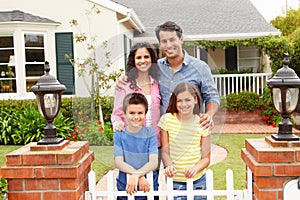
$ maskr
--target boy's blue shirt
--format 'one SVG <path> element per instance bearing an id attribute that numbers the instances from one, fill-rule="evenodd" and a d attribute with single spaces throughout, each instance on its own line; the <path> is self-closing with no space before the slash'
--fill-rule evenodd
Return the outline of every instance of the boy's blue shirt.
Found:
<path id="1" fill-rule="evenodd" d="M 125 162 L 130 165 L 136 169 L 143 167 L 149 160 L 149 154 L 158 154 L 158 146 L 156 133 L 154 129 L 150 127 L 144 126 L 139 132 L 133 133 L 127 131 L 127 126 L 124 131 L 116 131 L 114 134 L 114 157 L 123 156 Z M 126 173 L 120 171 L 117 180 L 119 184 L 126 185 Z"/>
<path id="2" fill-rule="evenodd" d="M 158 154 L 157 138 L 156 133 L 154 129 L 150 127 L 143 126 L 139 132 L 133 133 L 127 131 L 127 126 L 124 131 L 116 131 L 114 134 L 114 156 L 123 156 L 126 163 L 130 165 L 136 169 L 138 169 L 145 165 L 149 160 L 149 154 Z"/>

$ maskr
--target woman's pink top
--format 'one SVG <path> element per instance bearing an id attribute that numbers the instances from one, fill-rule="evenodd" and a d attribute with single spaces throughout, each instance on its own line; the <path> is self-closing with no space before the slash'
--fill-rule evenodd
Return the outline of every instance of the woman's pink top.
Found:
<path id="1" fill-rule="evenodd" d="M 115 90 L 114 105 L 113 111 L 111 117 L 112 125 L 115 126 L 121 123 L 125 125 L 126 127 L 127 123 L 124 116 L 122 106 L 123 108 L 123 100 L 126 95 L 133 92 L 138 93 L 144 94 L 143 90 L 138 86 L 134 89 L 129 88 L 130 84 L 131 83 L 127 83 L 122 90 Z M 160 129 L 157 125 L 160 119 L 160 104 L 161 98 L 157 81 L 154 79 L 150 77 L 151 81 L 151 102 L 152 126 L 156 132 L 158 141 L 158 147 L 160 147 Z M 144 125 L 147 124 L 145 120 Z"/>

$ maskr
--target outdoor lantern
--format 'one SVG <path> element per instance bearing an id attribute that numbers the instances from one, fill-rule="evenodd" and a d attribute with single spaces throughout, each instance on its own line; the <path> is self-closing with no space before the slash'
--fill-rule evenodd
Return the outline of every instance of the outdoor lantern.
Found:
<path id="1" fill-rule="evenodd" d="M 300 84 L 300 80 L 294 70 L 288 67 L 289 61 L 289 53 L 284 53 L 283 67 L 279 69 L 276 73 L 274 77 L 267 81 L 267 85 L 271 88 L 271 93 L 273 98 L 273 102 L 275 107 L 282 116 L 282 120 L 279 124 L 279 129 L 278 134 L 272 134 L 272 138 L 279 141 L 296 141 L 300 138 L 292 133 L 292 124 L 289 119 L 291 114 L 297 106 L 299 93 Z"/>
<path id="2" fill-rule="evenodd" d="M 63 138 L 57 138 L 56 133 L 56 128 L 53 123 L 53 121 L 59 112 L 61 105 L 61 97 L 63 92 L 66 88 L 65 85 L 59 83 L 57 79 L 52 75 L 49 74 L 50 68 L 49 64 L 46 60 L 44 67 L 45 73 L 39 80 L 36 85 L 32 86 L 30 91 L 32 91 L 36 96 L 39 112 L 46 118 L 47 124 L 44 130 L 44 138 L 37 143 L 38 145 L 42 145 L 57 144 L 63 141 Z"/>

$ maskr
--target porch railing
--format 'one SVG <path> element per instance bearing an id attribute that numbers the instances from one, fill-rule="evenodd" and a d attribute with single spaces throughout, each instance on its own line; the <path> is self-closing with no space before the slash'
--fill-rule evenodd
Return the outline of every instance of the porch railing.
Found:
<path id="1" fill-rule="evenodd" d="M 213 77 L 214 81 L 219 92 L 220 97 L 221 96 L 226 96 L 231 93 L 237 93 L 241 91 L 245 91 L 254 92 L 258 94 L 262 94 L 263 90 L 264 89 L 266 85 L 266 81 L 272 76 L 272 73 L 252 73 L 250 74 L 214 74 Z"/>

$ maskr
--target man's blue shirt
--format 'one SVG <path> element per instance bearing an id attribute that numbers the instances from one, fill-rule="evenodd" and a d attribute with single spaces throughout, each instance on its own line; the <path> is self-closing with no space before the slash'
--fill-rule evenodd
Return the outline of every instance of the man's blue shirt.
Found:
<path id="1" fill-rule="evenodd" d="M 174 74 L 171 67 L 168 62 L 166 57 L 162 58 L 158 60 L 158 65 L 160 70 L 158 79 L 160 92 L 161 94 L 162 104 L 161 109 L 163 115 L 168 107 L 170 97 L 172 92 L 177 85 L 182 82 L 188 82 L 193 83 L 200 93 L 205 106 L 211 102 L 215 102 L 220 104 L 220 98 L 211 73 L 209 66 L 204 62 L 200 60 L 188 55 L 186 51 L 184 53 L 184 60 L 182 64 Z M 203 108 L 202 111 L 203 113 L 205 108 Z"/>

